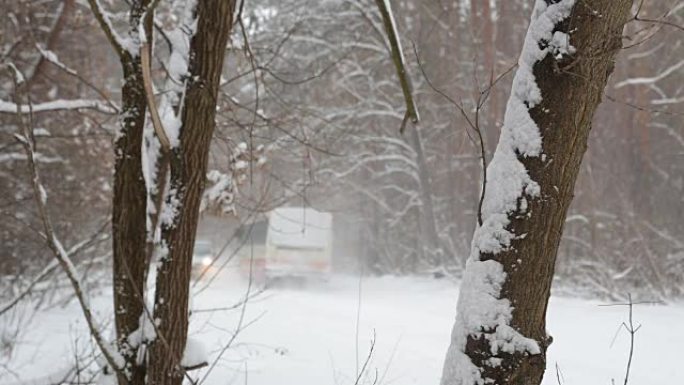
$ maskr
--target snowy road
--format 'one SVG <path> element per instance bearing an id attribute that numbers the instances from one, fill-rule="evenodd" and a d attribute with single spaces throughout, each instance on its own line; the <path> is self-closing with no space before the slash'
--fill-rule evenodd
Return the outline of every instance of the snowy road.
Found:
<path id="1" fill-rule="evenodd" d="M 448 344 L 458 287 L 451 282 L 412 278 L 364 278 L 359 297 L 359 279 L 352 277 L 337 277 L 329 283 L 306 289 L 280 288 L 267 291 L 250 302 L 244 313 L 243 325 L 248 325 L 218 361 L 205 383 L 211 385 L 243 384 L 260 385 L 287 384 L 312 385 L 351 385 L 355 383 L 357 370 L 361 370 L 369 353 L 371 339 L 375 336 L 374 348 L 360 384 L 371 384 L 377 375 L 378 384 L 438 384 L 443 358 Z M 599 307 L 597 302 L 553 297 L 549 312 L 549 330 L 556 340 L 551 347 L 545 385 L 557 384 L 555 364 L 560 368 L 562 384 L 609 385 L 612 378 L 621 384 L 628 350 L 628 335 L 622 331 L 612 343 L 621 322 L 626 321 L 627 311 L 624 307 Z M 684 306 L 644 306 L 635 308 L 635 320 L 643 325 L 636 337 L 636 350 L 630 384 L 641 385 L 676 383 L 684 377 L 681 348 L 684 343 Z M 73 354 L 73 340 L 84 328 L 74 303 L 63 309 L 53 309 L 33 319 L 32 332 L 23 338 L 23 345 L 14 351 L 15 367 L 22 373 L 44 373 L 58 370 Z M 239 309 L 196 312 L 192 317 L 191 338 L 202 341 L 212 357 L 217 357 L 239 322 L 241 313 Z M 192 308 L 205 310 L 230 306 L 245 294 L 245 283 L 233 277 L 221 280 L 195 297 Z M 16 378 L 0 375 L 0 383 L 13 382 Z M 108 298 L 104 297 L 96 302 L 105 309 Z M 55 357 L 59 357 L 64 362 L 57 365 Z"/>

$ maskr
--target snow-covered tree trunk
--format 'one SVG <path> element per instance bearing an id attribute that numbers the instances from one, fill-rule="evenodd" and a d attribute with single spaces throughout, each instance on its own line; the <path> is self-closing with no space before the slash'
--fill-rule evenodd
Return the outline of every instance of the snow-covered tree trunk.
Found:
<path id="1" fill-rule="evenodd" d="M 544 373 L 546 350 L 551 340 L 546 331 L 545 318 L 557 251 L 567 210 L 573 196 L 574 185 L 586 147 L 593 115 L 600 102 L 608 78 L 613 69 L 615 56 L 621 47 L 622 31 L 632 4 L 632 0 L 537 0 L 534 9 L 508 103 L 500 140 L 489 167 L 482 215 L 483 223 L 475 232 L 457 307 L 457 316 L 443 372 L 442 385 L 522 384 L 527 385 L 539 384 Z"/>
<path id="2" fill-rule="evenodd" d="M 115 162 L 112 213 L 113 273 L 113 288 L 117 345 L 124 354 L 129 367 L 131 384 L 142 384 L 144 380 L 144 370 L 137 359 L 137 351 L 128 347 L 127 338 L 138 329 L 143 310 L 144 302 L 141 298 L 144 292 L 145 278 L 150 264 L 146 255 L 146 237 L 147 197 L 145 182 L 143 178 L 142 153 L 143 131 L 145 123 L 146 104 L 139 57 L 130 56 L 122 61 L 124 76 L 124 83 L 122 89 L 122 104 L 121 131 L 114 144 Z"/>
<path id="3" fill-rule="evenodd" d="M 187 369 L 199 363 L 187 361 L 192 357 L 184 357 L 188 331 L 189 289 L 193 249 L 206 177 L 210 145 L 214 129 L 218 93 L 227 42 L 233 25 L 235 0 L 199 0 L 193 13 L 196 17 L 196 24 L 187 55 L 188 72 L 180 114 L 180 126 L 178 132 L 171 132 L 172 151 L 169 155 L 169 190 L 160 220 L 162 232 L 161 263 L 157 275 L 154 310 L 157 337 L 151 344 L 148 360 L 147 383 L 155 385 L 181 385 Z"/>
<path id="4" fill-rule="evenodd" d="M 126 371 L 117 373 L 119 384 L 143 384 L 145 380 L 144 360 L 138 357 L 138 348 L 130 345 L 129 337 L 139 329 L 144 309 L 145 278 L 149 269 L 149 259 L 146 254 L 147 224 L 147 193 L 143 172 L 142 149 L 147 103 L 143 84 L 142 65 L 139 53 L 139 31 L 143 30 L 150 37 L 152 33 L 152 17 L 142 20 L 151 2 L 150 0 L 136 0 L 131 2 L 126 37 L 119 36 L 113 28 L 108 14 L 98 1 L 91 1 L 90 5 L 119 58 L 122 67 L 123 81 L 121 92 L 122 103 L 120 119 L 120 127 L 114 141 L 115 160 L 112 209 L 113 281 L 113 294 L 115 314 L 116 344 L 125 361 Z M 143 29 L 138 27 L 144 23 Z"/>
<path id="5" fill-rule="evenodd" d="M 218 91 L 227 42 L 233 25 L 234 0 L 189 0 L 185 2 L 182 28 L 166 33 L 171 52 L 167 68 L 171 81 L 160 106 L 161 115 L 156 107 L 149 67 L 153 35 L 152 30 L 155 8 L 159 3 L 152 0 L 134 0 L 129 3 L 126 36 L 119 35 L 112 23 L 112 16 L 98 0 L 87 0 L 94 15 L 120 59 L 123 70 L 121 128 L 115 140 L 115 165 L 113 206 L 114 296 L 117 348 L 124 361 L 117 370 L 118 384 L 181 384 L 188 370 L 197 365 L 185 361 L 184 352 L 187 340 L 190 273 L 201 200 L 205 183 L 210 144 L 215 124 Z M 146 279 L 154 251 L 161 261 L 157 276 L 154 309 L 145 309 Z M 156 139 L 144 129 L 147 110 L 151 113 Z M 158 224 L 161 231 L 161 244 L 157 244 L 155 234 Z M 151 146 L 158 139 L 161 144 L 160 155 Z M 163 203 L 150 201 L 149 197 L 163 197 Z M 151 312 L 155 323 L 146 322 Z M 166 174 L 170 185 L 165 188 Z"/>

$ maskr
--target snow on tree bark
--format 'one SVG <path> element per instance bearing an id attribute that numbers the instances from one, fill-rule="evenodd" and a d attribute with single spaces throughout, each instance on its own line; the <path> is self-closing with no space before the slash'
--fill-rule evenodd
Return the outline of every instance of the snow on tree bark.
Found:
<path id="1" fill-rule="evenodd" d="M 142 384 L 144 380 L 144 369 L 138 362 L 136 349 L 127 345 L 128 337 L 138 329 L 144 305 L 142 298 L 145 288 L 144 284 L 148 263 L 145 253 L 146 237 L 146 190 L 142 170 L 142 154 L 141 154 L 146 105 L 140 61 L 136 56 L 121 62 L 124 69 L 124 84 L 122 90 L 122 101 L 121 132 L 115 140 L 115 160 L 112 219 L 113 267 L 113 283 L 116 333 L 119 349 L 123 351 L 128 364 L 131 384 Z M 120 383 L 126 383 L 124 379 L 120 378 Z"/>
<path id="2" fill-rule="evenodd" d="M 141 30 L 150 37 L 152 32 L 152 19 L 142 20 L 150 4 L 150 0 L 137 0 L 131 1 L 127 28 L 128 36 L 124 38 L 118 34 L 111 22 L 109 14 L 98 0 L 88 0 L 91 10 L 118 56 L 123 70 L 122 101 L 120 117 L 120 130 L 115 137 L 114 146 L 115 157 L 112 214 L 113 274 L 113 286 L 116 344 L 125 361 L 125 370 L 117 372 L 119 384 L 143 384 L 145 380 L 145 368 L 143 360 L 138 358 L 138 346 L 131 346 L 129 337 L 139 330 L 144 308 L 145 282 L 149 265 L 146 253 L 147 194 L 143 172 L 142 147 L 147 104 L 143 82 L 142 67 L 138 49 L 140 45 L 138 34 Z"/>
<path id="3" fill-rule="evenodd" d="M 181 364 L 187 341 L 188 325 L 189 287 L 193 249 L 199 216 L 200 205 L 206 179 L 210 143 L 215 126 L 216 107 L 220 80 L 227 42 L 233 25 L 235 1 L 213 0 L 199 0 L 195 12 L 197 19 L 196 30 L 190 41 L 187 62 L 188 78 L 185 88 L 185 99 L 181 105 L 180 122 L 178 129 L 177 144 L 169 155 L 169 194 L 164 205 L 172 209 L 162 219 L 162 244 L 169 254 L 162 256 L 156 280 L 154 319 L 159 322 L 157 332 L 159 336 L 150 346 L 147 376 L 148 383 L 155 385 L 181 385 L 185 371 Z"/>
<path id="4" fill-rule="evenodd" d="M 487 190 L 482 209 L 483 223 L 475 232 L 457 307 L 457 315 L 443 371 L 442 385 L 505 384 L 540 384 L 545 368 L 545 354 L 551 339 L 546 333 L 545 318 L 556 256 L 565 216 L 573 195 L 573 188 L 586 146 L 592 118 L 613 68 L 614 58 L 621 46 L 621 34 L 632 0 L 592 0 L 580 2 L 573 0 L 536 0 L 507 107 L 501 137 L 487 172 Z"/>

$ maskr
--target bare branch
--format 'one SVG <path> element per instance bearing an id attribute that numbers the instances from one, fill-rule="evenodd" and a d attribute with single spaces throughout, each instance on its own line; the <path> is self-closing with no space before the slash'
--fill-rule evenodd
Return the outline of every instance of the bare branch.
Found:
<path id="1" fill-rule="evenodd" d="M 406 69 L 404 56 L 402 50 L 401 45 L 399 41 L 396 27 L 390 6 L 387 0 L 376 0 L 377 7 L 380 12 L 391 49 L 391 54 L 396 70 L 404 97 L 407 110 L 406 115 L 414 125 L 420 121 L 417 107 L 413 95 L 412 85 Z M 402 124 L 402 134 L 406 124 Z"/>
<path id="2" fill-rule="evenodd" d="M 97 324 L 85 294 L 82 289 L 82 285 L 69 255 L 55 234 L 51 219 L 47 209 L 47 193 L 41 182 L 40 175 L 34 157 L 34 144 L 31 124 L 24 123 L 23 109 L 19 102 L 20 98 L 16 97 L 17 109 L 16 111 L 22 132 L 14 135 L 22 145 L 26 154 L 32 183 L 33 194 L 44 229 L 44 235 L 50 249 L 67 276 L 78 300 L 90 333 L 106 359 L 107 363 L 118 373 L 122 372 L 122 358 L 105 339 Z M 15 89 L 19 82 L 18 74 L 15 74 Z M 30 103 L 28 107 L 29 115 L 33 109 Z"/>
<path id="3" fill-rule="evenodd" d="M 162 124 L 158 111 L 154 97 L 151 75 L 150 50 L 150 45 L 146 42 L 141 45 L 140 52 L 141 57 L 142 73 L 144 81 L 144 87 L 147 99 L 149 109 L 154 129 L 157 136 L 162 146 L 163 152 L 168 152 L 171 147 L 169 139 Z"/>

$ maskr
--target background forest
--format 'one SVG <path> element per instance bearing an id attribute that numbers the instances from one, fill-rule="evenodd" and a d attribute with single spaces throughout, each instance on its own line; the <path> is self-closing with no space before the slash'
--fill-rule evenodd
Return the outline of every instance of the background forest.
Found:
<path id="1" fill-rule="evenodd" d="M 247 221 L 251 214 L 287 203 L 311 206 L 336 213 L 345 224 L 342 268 L 356 265 L 357 257 L 366 272 L 377 274 L 461 274 L 474 227 L 481 182 L 481 153 L 473 122 L 482 132 L 488 161 L 496 145 L 512 73 L 528 21 L 531 0 L 460 1 L 456 2 L 403 0 L 393 4 L 422 123 L 403 127 L 403 101 L 379 15 L 370 0 L 282 1 L 250 0 L 229 42 L 209 168 L 232 171 L 243 166 L 239 154 L 260 151 L 268 161 L 249 166 L 234 197 L 235 221 Z M 671 299 L 684 295 L 684 137 L 682 122 L 684 99 L 684 33 L 662 24 L 629 23 L 625 29 L 631 44 L 623 48 L 595 121 L 559 252 L 555 289 L 615 299 L 629 291 L 651 299 Z M 69 244 L 86 238 L 78 257 L 92 278 L 102 273 L 107 259 L 113 139 L 116 135 L 119 67 L 95 21 L 80 1 L 13 1 L 1 2 L 0 59 L 13 63 L 24 73 L 33 106 L 37 156 L 51 201 L 50 212 L 58 220 L 57 230 Z M 41 237 L 23 152 L 13 136 L 17 129 L 13 106 L 0 103 L 0 229 L 2 290 L 20 290 L 26 278 L 39 275 L 50 253 Z M 640 5 L 642 18 L 668 17 L 675 25 L 684 23 L 684 2 L 648 1 Z M 17 95 L 9 67 L 0 81 L 0 100 L 12 101 Z M 154 57 L 167 57 L 163 34 L 156 42 Z"/>
<path id="2" fill-rule="evenodd" d="M 672 382 L 684 376 L 675 361 L 682 342 L 684 285 L 684 6 L 681 0 L 9 0 L 0 2 L 0 384 L 159 385 L 296 382 L 302 384 L 557 384 L 574 383 L 603 384 L 622 376 L 625 385 Z"/>

